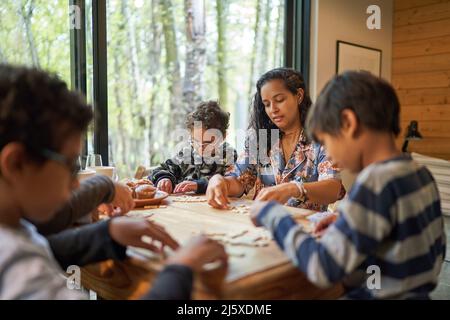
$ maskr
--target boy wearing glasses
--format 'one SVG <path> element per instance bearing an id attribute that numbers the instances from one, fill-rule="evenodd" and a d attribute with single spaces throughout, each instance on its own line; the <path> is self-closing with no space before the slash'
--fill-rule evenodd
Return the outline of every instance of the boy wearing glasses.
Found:
<path id="1" fill-rule="evenodd" d="M 194 192 L 197 194 L 205 194 L 208 184 L 209 178 L 216 174 L 224 175 L 228 168 L 237 160 L 237 152 L 224 140 L 226 136 L 226 131 L 229 126 L 229 113 L 222 110 L 217 102 L 213 101 L 201 102 L 194 112 L 190 113 L 187 117 L 186 122 L 186 126 L 190 132 L 190 140 L 188 145 L 182 147 L 175 157 L 167 160 L 154 170 L 149 178 L 156 185 L 158 189 L 170 193 L 179 193 Z"/>
<path id="2" fill-rule="evenodd" d="M 81 149 L 81 138 L 92 118 L 92 110 L 78 94 L 68 90 L 66 84 L 56 77 L 35 69 L 0 65 L 0 299 L 82 299 L 87 298 L 80 290 L 68 290 L 61 267 L 75 262 L 80 265 L 109 258 L 122 259 L 126 258 L 126 246 L 132 245 L 158 252 L 166 245 L 176 251 L 166 262 L 166 268 L 158 274 L 151 291 L 142 298 L 165 299 L 190 299 L 194 274 L 202 270 L 204 264 L 219 260 L 226 266 L 226 253 L 220 244 L 205 237 L 197 237 L 183 248 L 160 226 L 147 220 L 124 217 L 115 218 L 56 234 L 46 239 L 36 229 L 36 224 L 44 224 L 51 220 L 67 202 L 78 185 L 76 177 L 78 156 Z M 142 241 L 144 235 L 156 241 L 161 247 Z"/>

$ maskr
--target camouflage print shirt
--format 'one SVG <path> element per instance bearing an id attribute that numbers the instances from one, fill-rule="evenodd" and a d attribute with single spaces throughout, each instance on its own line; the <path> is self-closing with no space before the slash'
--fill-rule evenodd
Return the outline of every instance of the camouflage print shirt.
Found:
<path id="1" fill-rule="evenodd" d="M 190 144 L 184 147 L 172 158 L 167 160 L 151 172 L 149 179 L 156 185 L 162 179 L 166 178 L 171 180 L 173 187 L 183 181 L 195 181 L 198 186 L 196 193 L 201 194 L 206 192 L 207 187 L 209 180 L 213 175 L 218 174 L 224 175 L 237 160 L 237 153 L 234 148 L 225 141 L 218 148 L 220 154 L 213 154 L 209 157 L 204 157 L 198 153 Z"/>

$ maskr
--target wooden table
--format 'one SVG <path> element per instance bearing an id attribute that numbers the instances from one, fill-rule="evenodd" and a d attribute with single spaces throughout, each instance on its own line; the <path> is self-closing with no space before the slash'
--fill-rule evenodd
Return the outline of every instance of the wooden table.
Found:
<path id="1" fill-rule="evenodd" d="M 343 291 L 340 284 L 325 290 L 317 288 L 308 281 L 303 273 L 296 269 L 279 248 L 273 240 L 265 247 L 236 246 L 226 245 L 226 249 L 230 254 L 228 271 L 214 270 L 203 273 L 195 278 L 193 299 L 333 299 L 342 295 Z M 169 197 L 164 202 L 165 208 L 133 210 L 132 215 L 144 215 L 153 214 L 151 219 L 162 225 L 182 244 L 194 235 L 203 232 L 232 232 L 245 229 L 251 232 L 259 232 L 257 228 L 252 225 L 248 215 L 229 211 L 211 208 L 206 202 L 187 203 L 183 202 L 174 202 L 174 197 Z M 137 299 L 148 291 L 154 278 L 163 265 L 160 260 L 146 258 L 137 251 L 131 250 L 129 259 L 123 262 L 113 261 L 107 261 L 82 268 L 82 283 L 85 288 L 93 290 L 101 297 L 107 299 Z M 314 212 L 295 208 L 288 208 L 298 222 L 310 227 L 306 217 Z M 250 205 L 252 201 L 243 199 L 231 199 L 234 206 L 238 206 L 243 204 Z"/>

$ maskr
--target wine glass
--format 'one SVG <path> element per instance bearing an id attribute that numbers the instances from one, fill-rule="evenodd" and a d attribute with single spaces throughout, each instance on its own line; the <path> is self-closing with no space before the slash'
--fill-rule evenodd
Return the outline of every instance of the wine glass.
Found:
<path id="1" fill-rule="evenodd" d="M 103 166 L 102 162 L 102 158 L 100 154 L 89 154 L 86 161 L 86 170 L 91 169 L 91 170 L 95 170 L 96 167 L 101 167 Z"/>

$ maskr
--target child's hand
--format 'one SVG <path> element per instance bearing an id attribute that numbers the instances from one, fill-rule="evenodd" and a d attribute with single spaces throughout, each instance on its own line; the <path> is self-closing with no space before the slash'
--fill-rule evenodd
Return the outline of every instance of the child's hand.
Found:
<path id="1" fill-rule="evenodd" d="M 114 208 L 114 206 L 113 205 L 109 203 L 110 204 L 103 203 L 105 204 L 102 204 L 97 207 L 97 211 L 98 211 L 101 213 L 110 217 L 120 216 L 121 214 L 121 209 L 119 208 Z"/>
<path id="2" fill-rule="evenodd" d="M 313 232 L 315 236 L 322 236 L 326 229 L 337 220 L 338 215 L 337 214 L 333 214 L 324 218 L 318 222 Z"/>
<path id="3" fill-rule="evenodd" d="M 111 204 L 115 207 L 117 207 L 121 209 L 121 214 L 123 215 L 134 209 L 135 205 L 135 203 L 132 197 L 132 190 L 125 184 L 118 182 L 114 182 L 115 190 L 115 196 Z"/>
<path id="4" fill-rule="evenodd" d="M 257 218 L 262 209 L 267 205 L 267 202 L 265 201 L 255 201 L 252 205 L 250 209 L 250 213 L 251 221 L 252 221 L 254 225 L 258 227 L 261 226 L 257 220 Z"/>
<path id="5" fill-rule="evenodd" d="M 219 243 L 202 235 L 194 238 L 185 246 L 181 248 L 172 256 L 167 261 L 168 264 L 177 264 L 184 265 L 191 268 L 194 271 L 201 271 L 203 266 L 208 263 L 217 261 L 221 261 L 226 268 L 228 257 L 223 246 Z"/>
<path id="6" fill-rule="evenodd" d="M 101 212 L 111 217 L 114 216 L 123 215 L 127 213 L 131 210 L 134 209 L 135 205 L 134 201 L 132 197 L 132 191 L 127 185 L 118 182 L 114 182 L 115 194 L 114 198 L 112 202 L 107 204 L 101 204 L 97 209 Z"/>
<path id="7" fill-rule="evenodd" d="M 119 217 L 110 220 L 109 231 L 111 238 L 115 240 L 118 243 L 124 246 L 133 246 L 148 249 L 155 252 L 161 252 L 166 245 L 175 250 L 179 247 L 178 243 L 167 233 L 163 227 L 153 222 L 143 219 L 135 219 L 128 217 Z M 147 236 L 161 244 L 159 248 L 152 243 L 145 242 L 142 238 L 143 236 Z"/>
<path id="8" fill-rule="evenodd" d="M 228 187 L 227 182 L 223 176 L 216 174 L 209 181 L 208 187 L 206 193 L 208 204 L 214 208 L 221 209 L 227 209 L 229 204 L 228 195 Z"/>
<path id="9" fill-rule="evenodd" d="M 157 189 L 165 192 L 169 194 L 171 194 L 173 190 L 173 186 L 171 180 L 167 178 L 165 178 L 160 180 L 159 180 L 157 185 Z"/>
<path id="10" fill-rule="evenodd" d="M 173 193 L 179 193 L 196 192 L 198 187 L 196 182 L 192 181 L 184 181 L 175 186 Z"/>

